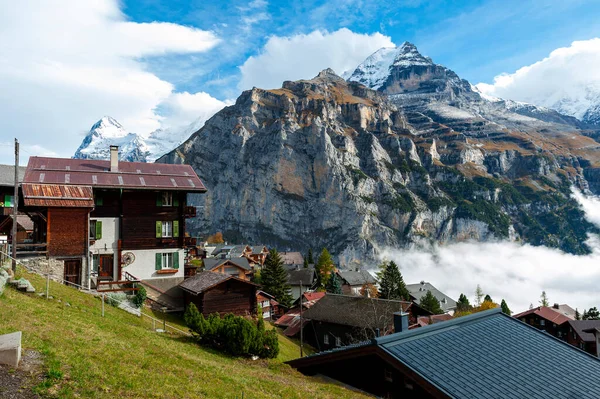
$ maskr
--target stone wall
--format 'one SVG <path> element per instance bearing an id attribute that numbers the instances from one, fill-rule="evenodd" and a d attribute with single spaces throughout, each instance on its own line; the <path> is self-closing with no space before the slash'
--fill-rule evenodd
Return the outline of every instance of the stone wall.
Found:
<path id="1" fill-rule="evenodd" d="M 64 261 L 55 259 L 47 259 L 44 257 L 35 257 L 33 258 L 29 258 L 19 259 L 20 263 L 31 272 L 43 275 L 46 275 L 49 271 L 51 275 L 50 278 L 56 281 L 61 282 L 64 277 Z"/>

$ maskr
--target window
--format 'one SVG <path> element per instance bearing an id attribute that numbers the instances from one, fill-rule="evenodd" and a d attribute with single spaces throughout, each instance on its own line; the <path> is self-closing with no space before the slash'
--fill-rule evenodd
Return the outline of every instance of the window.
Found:
<path id="1" fill-rule="evenodd" d="M 323 339 L 323 341 L 325 345 L 329 345 L 329 337 L 327 333 L 325 333 Z"/>
<path id="2" fill-rule="evenodd" d="M 384 371 L 384 380 L 388 382 L 393 382 L 393 376 L 392 371 L 386 368 Z"/>
<path id="3" fill-rule="evenodd" d="M 168 253 L 155 253 L 155 270 L 159 271 L 165 269 L 179 269 L 179 252 L 170 252 Z"/>
<path id="4" fill-rule="evenodd" d="M 540 326 L 545 326 L 545 321 L 546 320 L 542 319 L 540 321 Z"/>
<path id="5" fill-rule="evenodd" d="M 230 275 L 236 276 L 239 274 L 239 270 L 237 267 L 229 266 L 225 266 L 224 269 L 224 273 Z"/>
<path id="6" fill-rule="evenodd" d="M 156 205 L 160 207 L 164 207 L 179 206 L 179 202 L 177 197 L 176 195 L 174 196 L 172 192 L 159 192 L 156 198 Z"/>
<path id="7" fill-rule="evenodd" d="M 98 195 L 95 196 L 95 205 L 98 206 L 103 206 L 103 197 L 98 194 Z"/>
<path id="8" fill-rule="evenodd" d="M 99 260 L 99 255 L 97 254 L 93 254 L 92 257 L 92 271 L 93 273 L 97 273 L 98 272 Z"/>
<path id="9" fill-rule="evenodd" d="M 90 220 L 90 225 L 89 223 L 90 228 L 89 233 L 89 238 L 93 240 L 98 240 L 102 238 L 102 221 L 96 220 Z"/>
<path id="10" fill-rule="evenodd" d="M 172 206 L 172 193 L 168 192 L 163 192 L 162 195 L 162 206 Z"/>
<path id="11" fill-rule="evenodd" d="M 340 337 L 336 337 L 335 339 L 336 345 L 337 347 L 341 346 L 341 341 Z"/>
<path id="12" fill-rule="evenodd" d="M 156 238 L 166 238 L 175 237 L 175 238 L 179 237 L 179 220 L 173 221 L 156 221 Z"/>
<path id="13" fill-rule="evenodd" d="M 270 303 L 269 300 L 266 300 L 261 302 L 261 307 L 264 308 L 270 307 Z"/>

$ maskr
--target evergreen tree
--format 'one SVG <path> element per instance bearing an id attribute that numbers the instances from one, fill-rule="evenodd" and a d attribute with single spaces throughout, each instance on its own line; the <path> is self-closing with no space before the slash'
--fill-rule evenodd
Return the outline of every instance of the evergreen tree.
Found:
<path id="1" fill-rule="evenodd" d="M 331 256 L 327 249 L 323 248 L 315 266 L 315 270 L 317 274 L 317 285 L 320 290 L 324 290 L 330 278 L 334 273 L 335 267 Z"/>
<path id="2" fill-rule="evenodd" d="M 484 296 L 483 292 L 479 284 L 478 284 L 476 288 L 475 295 L 476 301 L 476 305 L 481 307 L 482 299 Z"/>
<path id="3" fill-rule="evenodd" d="M 581 315 L 576 307 L 575 312 L 575 320 L 581 320 Z"/>
<path id="4" fill-rule="evenodd" d="M 313 264 L 315 263 L 313 257 L 312 249 L 309 248 L 308 253 L 308 254 L 307 258 L 308 264 Z"/>
<path id="5" fill-rule="evenodd" d="M 493 301 L 490 295 L 488 294 L 486 294 L 484 298 L 484 302 L 486 301 L 490 302 L 494 302 Z"/>
<path id="6" fill-rule="evenodd" d="M 583 320 L 600 320 L 600 313 L 596 307 L 591 307 L 587 312 L 584 310 Z"/>
<path id="7" fill-rule="evenodd" d="M 342 290 L 340 278 L 338 277 L 336 273 L 334 273 L 328 281 L 326 288 L 327 293 L 338 294 L 342 294 Z"/>
<path id="8" fill-rule="evenodd" d="M 434 314 L 441 314 L 444 312 L 441 308 L 440 303 L 434 295 L 428 290 L 426 294 L 421 297 L 419 305 L 424 309 Z"/>
<path id="9" fill-rule="evenodd" d="M 309 263 L 307 258 L 304 258 L 303 266 L 306 270 L 307 267 L 308 269 Z"/>
<path id="10" fill-rule="evenodd" d="M 550 306 L 549 305 L 549 300 L 545 291 L 542 291 L 542 293 L 540 296 L 540 305 L 546 307 Z"/>
<path id="11" fill-rule="evenodd" d="M 288 275 L 286 271 L 282 260 L 276 249 L 271 249 L 266 259 L 260 275 L 262 282 L 262 286 L 264 291 L 274 296 L 277 301 L 284 307 L 289 308 L 292 302 L 292 298 L 290 294 L 291 287 L 288 283 Z"/>
<path id="12" fill-rule="evenodd" d="M 501 304 L 501 306 L 502 312 L 510 316 L 511 314 L 511 312 L 507 304 L 504 299 L 502 299 Z"/>
<path id="13" fill-rule="evenodd" d="M 588 320 L 588 315 L 586 310 L 584 309 L 583 315 L 582 316 L 582 320 Z"/>
<path id="14" fill-rule="evenodd" d="M 458 300 L 457 305 L 457 310 L 460 311 L 466 311 L 470 310 L 471 306 L 467 297 L 462 293 L 461 293 Z"/>
<path id="15" fill-rule="evenodd" d="M 380 282 L 379 297 L 385 299 L 392 299 L 410 301 L 410 294 L 403 280 L 403 278 L 396 264 L 392 261 L 388 263 L 384 262 L 380 267 L 380 270 L 377 274 Z"/>

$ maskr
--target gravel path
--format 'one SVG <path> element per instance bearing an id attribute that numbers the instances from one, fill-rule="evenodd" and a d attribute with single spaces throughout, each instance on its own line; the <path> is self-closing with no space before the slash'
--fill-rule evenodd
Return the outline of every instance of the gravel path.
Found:
<path id="1" fill-rule="evenodd" d="M 5 365 L 0 365 L 0 399 L 37 399 L 40 397 L 33 392 L 33 387 L 37 385 L 43 380 L 42 369 L 42 358 L 38 351 L 24 350 L 20 364 L 17 370 Z"/>

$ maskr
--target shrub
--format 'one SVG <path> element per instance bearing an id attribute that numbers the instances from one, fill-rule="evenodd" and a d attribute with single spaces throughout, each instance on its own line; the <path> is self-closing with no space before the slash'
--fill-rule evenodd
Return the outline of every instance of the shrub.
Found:
<path id="1" fill-rule="evenodd" d="M 138 308 L 141 308 L 145 302 L 147 295 L 146 289 L 142 286 L 138 284 L 138 290 L 136 291 L 134 296 L 132 300 L 133 304 Z"/>
<path id="2" fill-rule="evenodd" d="M 258 356 L 264 358 L 275 358 L 279 352 L 278 338 L 275 331 L 265 331 L 264 321 L 260 318 L 256 324 L 249 320 L 232 314 L 227 314 L 222 318 L 217 314 L 213 314 L 205 318 L 198 310 L 194 304 L 189 304 L 184 316 L 185 323 L 190 329 L 193 335 L 202 345 L 209 346 L 228 353 L 234 356 Z"/>
<path id="3" fill-rule="evenodd" d="M 112 292 L 107 294 L 106 295 L 106 302 L 110 305 L 118 308 L 121 303 L 126 303 L 127 297 L 125 293 L 121 292 Z"/>

